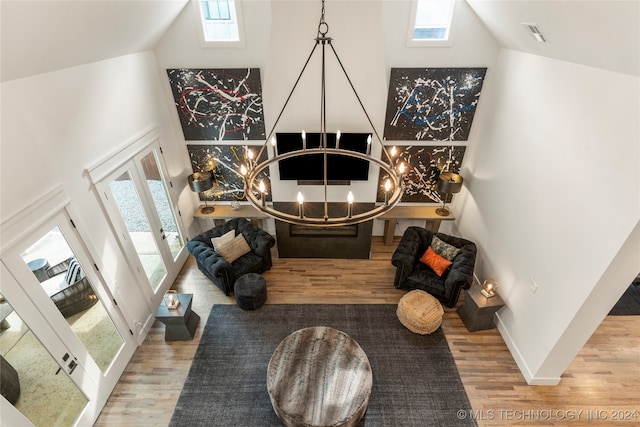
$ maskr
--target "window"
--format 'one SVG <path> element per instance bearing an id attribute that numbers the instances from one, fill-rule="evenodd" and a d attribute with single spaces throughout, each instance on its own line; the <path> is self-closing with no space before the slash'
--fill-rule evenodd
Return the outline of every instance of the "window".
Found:
<path id="1" fill-rule="evenodd" d="M 211 46 L 220 47 L 225 45 L 236 46 L 242 45 L 242 34 L 240 22 L 240 9 L 239 0 L 197 0 L 202 31 L 202 40 L 204 46 Z"/>
<path id="2" fill-rule="evenodd" d="M 221 21 L 227 21 L 231 20 L 231 13 L 230 9 L 233 7 L 233 3 L 230 5 L 228 0 L 218 0 L 214 1 L 202 1 L 201 4 L 203 16 L 204 20 Z"/>
<path id="3" fill-rule="evenodd" d="M 451 45 L 452 35 L 452 24 L 456 0 L 412 0 L 412 7 L 408 38 L 408 46 L 447 46 Z"/>

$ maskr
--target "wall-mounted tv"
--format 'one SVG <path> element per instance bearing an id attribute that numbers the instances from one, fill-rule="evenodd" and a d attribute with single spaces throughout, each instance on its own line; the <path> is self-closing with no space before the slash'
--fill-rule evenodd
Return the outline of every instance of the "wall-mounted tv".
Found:
<path id="1" fill-rule="evenodd" d="M 324 180 L 323 163 L 323 154 L 308 154 L 279 161 L 280 180 L 319 181 Z M 334 154 L 327 154 L 327 181 L 368 181 L 369 161 L 352 157 Z M 339 148 L 366 154 L 368 133 L 341 133 Z M 302 149 L 303 145 L 301 133 L 277 133 L 276 138 L 278 155 Z M 320 148 L 320 133 L 306 133 L 306 148 Z M 335 148 L 336 142 L 336 133 L 327 133 L 327 148 Z"/>

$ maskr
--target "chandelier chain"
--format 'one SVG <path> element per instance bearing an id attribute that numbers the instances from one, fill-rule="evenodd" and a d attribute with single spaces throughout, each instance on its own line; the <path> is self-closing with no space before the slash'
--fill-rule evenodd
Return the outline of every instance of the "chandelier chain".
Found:
<path id="1" fill-rule="evenodd" d="M 328 32 L 329 31 L 329 27 L 325 20 L 325 2 L 326 1 L 322 0 L 322 5 L 320 21 L 318 27 L 318 38 L 324 38 Z"/>

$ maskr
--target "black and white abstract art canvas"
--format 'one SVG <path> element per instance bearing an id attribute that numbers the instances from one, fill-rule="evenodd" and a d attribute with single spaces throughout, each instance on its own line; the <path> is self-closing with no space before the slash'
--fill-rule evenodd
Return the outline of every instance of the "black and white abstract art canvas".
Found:
<path id="1" fill-rule="evenodd" d="M 459 172 L 465 152 L 466 147 L 462 146 L 396 146 L 399 154 L 395 159 L 396 169 L 400 162 L 405 162 L 406 170 L 403 180 L 403 194 L 400 202 L 431 202 L 442 203 L 442 197 L 437 191 L 436 186 L 440 171 Z M 390 177 L 381 170 L 378 181 L 377 202 L 384 202 L 384 183 Z"/>
<path id="2" fill-rule="evenodd" d="M 256 157 L 264 145 L 186 145 L 194 172 L 203 171 L 210 171 L 214 165 L 214 187 L 200 195 L 200 200 L 217 201 L 236 201 L 246 200 L 243 178 L 239 171 L 242 164 L 248 165 L 246 155 L 247 149 L 251 149 Z M 265 184 L 269 182 L 268 167 L 258 175 L 257 183 L 263 178 Z M 258 161 L 266 161 L 267 155 L 266 149 Z M 267 188 L 266 196 L 267 200 L 271 200 L 270 189 Z"/>
<path id="3" fill-rule="evenodd" d="M 265 140 L 265 131 L 260 73 L 259 68 L 246 68 L 244 69 L 168 69 L 167 72 L 185 140 L 210 140 L 214 141 Z"/>
<path id="4" fill-rule="evenodd" d="M 391 68 L 384 135 L 387 140 L 408 141 L 467 141 L 470 131 L 487 68 Z"/>

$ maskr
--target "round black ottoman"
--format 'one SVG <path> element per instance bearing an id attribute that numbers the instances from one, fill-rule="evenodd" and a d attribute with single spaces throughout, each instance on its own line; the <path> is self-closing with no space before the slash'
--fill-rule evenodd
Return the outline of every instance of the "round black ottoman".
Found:
<path id="1" fill-rule="evenodd" d="M 234 285 L 234 292 L 237 304 L 241 308 L 245 310 L 253 310 L 259 308 L 266 302 L 267 296 L 266 281 L 260 274 L 254 273 L 248 273 L 238 278 Z"/>

